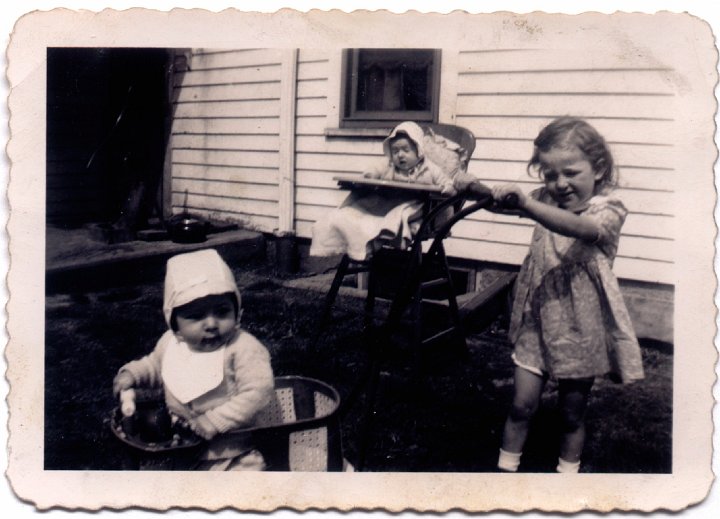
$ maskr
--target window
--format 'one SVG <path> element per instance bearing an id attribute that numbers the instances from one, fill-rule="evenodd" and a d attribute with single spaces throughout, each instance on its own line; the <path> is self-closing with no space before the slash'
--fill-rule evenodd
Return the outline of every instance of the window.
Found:
<path id="1" fill-rule="evenodd" d="M 343 105 L 341 127 L 390 127 L 403 120 L 411 120 L 419 122 L 437 122 L 440 63 L 440 51 L 429 49 L 346 49 L 343 55 L 343 83 L 342 87 Z"/>

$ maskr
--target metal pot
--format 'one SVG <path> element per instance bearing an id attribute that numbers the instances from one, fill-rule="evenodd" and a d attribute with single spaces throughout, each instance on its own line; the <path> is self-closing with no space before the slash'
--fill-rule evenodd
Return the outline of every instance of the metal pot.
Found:
<path id="1" fill-rule="evenodd" d="M 196 243 L 203 242 L 207 239 L 208 223 L 201 217 L 187 213 L 182 213 L 172 217 L 167 224 L 169 235 L 172 241 L 179 243 Z"/>

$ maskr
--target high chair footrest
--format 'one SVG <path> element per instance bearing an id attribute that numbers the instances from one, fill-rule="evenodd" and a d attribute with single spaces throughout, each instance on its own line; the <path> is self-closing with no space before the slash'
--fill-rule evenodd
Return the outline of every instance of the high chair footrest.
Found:
<path id="1" fill-rule="evenodd" d="M 434 335 L 422 340 L 422 345 L 425 346 L 434 342 L 439 341 L 457 332 L 459 328 L 453 327 L 446 329 L 439 332 Z"/>
<path id="2" fill-rule="evenodd" d="M 439 278 L 437 279 L 425 281 L 421 283 L 421 287 L 422 289 L 438 287 L 439 286 L 448 285 L 448 280 L 445 278 Z"/>

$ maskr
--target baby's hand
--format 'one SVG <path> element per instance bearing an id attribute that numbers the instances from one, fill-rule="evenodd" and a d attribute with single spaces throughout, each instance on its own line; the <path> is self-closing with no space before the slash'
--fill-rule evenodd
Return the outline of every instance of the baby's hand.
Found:
<path id="1" fill-rule="evenodd" d="M 364 172 L 363 175 L 364 178 L 373 179 L 378 179 L 382 178 L 382 173 L 369 171 L 370 172 Z"/>
<path id="2" fill-rule="evenodd" d="M 208 419 L 201 415 L 189 421 L 190 429 L 196 434 L 206 440 L 212 439 L 218 432 L 216 428 L 210 423 Z"/>
<path id="3" fill-rule="evenodd" d="M 120 371 L 115 377 L 113 383 L 113 394 L 117 399 L 120 395 L 120 393 L 124 390 L 133 388 L 135 381 L 133 376 L 127 371 Z"/>

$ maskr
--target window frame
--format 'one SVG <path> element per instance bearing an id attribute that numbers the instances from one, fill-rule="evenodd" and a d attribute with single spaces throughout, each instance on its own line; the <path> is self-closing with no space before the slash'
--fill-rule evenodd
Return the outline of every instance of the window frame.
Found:
<path id="1" fill-rule="evenodd" d="M 339 124 L 340 128 L 391 128 L 403 121 L 411 120 L 422 123 L 438 123 L 441 75 L 441 49 L 429 49 L 425 48 L 411 49 L 396 48 L 378 49 L 349 48 L 342 50 L 341 69 L 340 117 Z M 353 108 L 356 99 L 358 87 L 358 73 L 359 53 L 364 50 L 432 51 L 433 62 L 431 67 L 430 82 L 430 109 L 425 111 L 362 111 L 358 116 Z"/>

